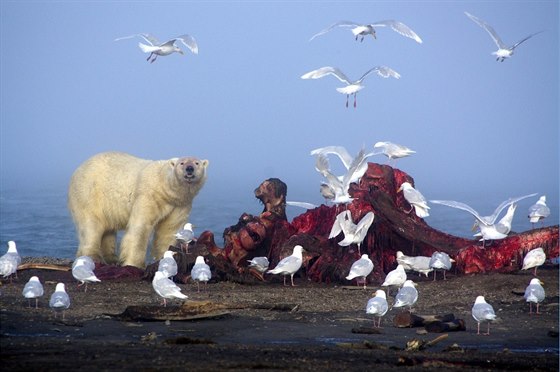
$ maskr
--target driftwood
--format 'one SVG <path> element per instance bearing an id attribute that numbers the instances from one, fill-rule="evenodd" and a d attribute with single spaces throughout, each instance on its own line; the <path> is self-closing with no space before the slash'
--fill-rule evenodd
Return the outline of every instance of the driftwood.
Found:
<path id="1" fill-rule="evenodd" d="M 20 270 L 37 269 L 47 270 L 60 271 L 68 271 L 72 270 L 70 266 L 62 265 L 49 264 L 35 263 L 26 263 L 18 266 L 17 270 L 20 271 Z"/>
<path id="2" fill-rule="evenodd" d="M 455 316 L 453 314 L 437 315 L 427 315 L 413 314 L 409 312 L 401 312 L 396 315 L 393 319 L 393 325 L 400 328 L 413 327 L 422 327 L 430 323 L 435 322 L 449 322 L 455 320 Z"/>
<path id="3" fill-rule="evenodd" d="M 432 340 L 428 341 L 416 339 L 413 339 L 407 342 L 406 349 L 404 350 L 409 351 L 418 351 L 423 350 L 436 344 L 448 338 L 448 334 L 444 334 L 439 336 Z"/>

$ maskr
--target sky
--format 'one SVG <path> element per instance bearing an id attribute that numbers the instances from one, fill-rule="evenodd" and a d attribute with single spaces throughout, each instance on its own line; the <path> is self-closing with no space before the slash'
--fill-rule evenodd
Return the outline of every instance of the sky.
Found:
<path id="1" fill-rule="evenodd" d="M 200 196 L 221 202 L 231 200 L 254 200 L 253 190 L 265 179 L 276 176 L 288 184 L 288 199 L 321 204 L 320 176 L 315 170 L 311 149 L 330 145 L 345 146 L 352 155 L 380 141 L 392 141 L 417 151 L 415 155 L 398 161 L 395 166 L 412 175 L 416 187 L 429 199 L 460 200 L 487 214 L 506 198 L 531 193 L 547 194 L 548 205 L 558 206 L 559 180 L 559 1 L 545 1 L 116 1 L 1 1 L 0 6 L 0 191 L 5 198 L 16 190 L 66 189 L 72 172 L 91 155 L 113 149 L 149 159 L 194 156 L 209 160 L 208 181 Z M 359 95 L 357 108 L 345 107 L 346 97 L 335 90 L 344 85 L 332 76 L 316 80 L 301 80 L 300 75 L 323 66 L 336 66 L 354 80 L 373 66 L 389 66 L 401 75 L 400 80 L 368 76 Z M 199 44 L 199 54 L 170 55 L 149 63 L 137 44 L 140 39 L 113 40 L 136 33 L 151 33 L 162 41 L 184 34 L 191 34 Z M 340 20 L 370 23 L 387 19 L 402 21 L 424 40 L 421 45 L 386 28 L 377 30 L 377 39 L 367 37 L 363 42 L 355 41 L 349 30 L 338 28 L 309 42 L 314 34 Z M 500 63 L 490 54 L 497 49 L 487 33 L 464 15 L 465 10 L 492 25 L 505 42 L 510 45 L 532 33 L 546 30 L 519 46 L 512 58 Z M 378 156 L 370 160 L 386 164 L 386 157 Z"/>

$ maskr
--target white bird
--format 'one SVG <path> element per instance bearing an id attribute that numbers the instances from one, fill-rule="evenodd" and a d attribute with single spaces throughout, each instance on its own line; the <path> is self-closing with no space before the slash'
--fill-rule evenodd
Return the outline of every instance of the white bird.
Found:
<path id="1" fill-rule="evenodd" d="M 37 276 L 32 276 L 29 280 L 25 285 L 23 289 L 22 293 L 24 297 L 30 300 L 35 299 L 36 304 L 36 308 L 38 308 L 38 298 L 44 295 L 44 290 L 42 284 Z"/>
<path id="2" fill-rule="evenodd" d="M 350 210 L 346 210 L 338 214 L 332 227 L 330 232 L 329 239 L 336 237 L 342 232 L 344 235 L 344 239 L 337 243 L 342 246 L 349 246 L 352 244 L 357 244 L 358 248 L 358 253 L 361 254 L 360 247 L 374 219 L 374 213 L 371 211 L 364 215 L 360 221 L 356 224 L 353 222 Z"/>
<path id="3" fill-rule="evenodd" d="M 359 259 L 353 263 L 350 269 L 348 276 L 346 276 L 346 280 L 351 280 L 355 278 L 363 278 L 363 286 L 365 290 L 367 282 L 366 278 L 372 271 L 374 267 L 373 263 L 367 254 L 363 254 L 360 259 Z M 357 280 L 357 285 L 359 282 Z"/>
<path id="4" fill-rule="evenodd" d="M 523 260 L 522 270 L 526 270 L 534 267 L 534 275 L 537 276 L 537 268 L 542 265 L 543 265 L 546 260 L 546 255 L 542 247 L 539 247 L 529 251 L 525 256 Z"/>
<path id="5" fill-rule="evenodd" d="M 486 30 L 493 40 L 499 49 L 491 54 L 496 55 L 496 60 L 503 62 L 506 58 L 510 58 L 513 54 L 516 47 L 530 38 L 545 31 L 541 31 L 531 34 L 513 45 L 509 46 L 505 45 L 494 29 L 488 24 L 484 21 L 465 11 L 465 13 L 468 17 L 485 30 Z"/>
<path id="6" fill-rule="evenodd" d="M 349 96 L 354 94 L 354 107 L 357 107 L 356 98 L 356 94 L 365 87 L 362 82 L 370 73 L 375 72 L 380 76 L 384 78 L 392 77 L 398 79 L 402 76 L 401 75 L 389 67 L 383 66 L 377 66 L 370 69 L 361 76 L 358 80 L 352 81 L 339 69 L 335 67 L 326 66 L 309 72 L 301 76 L 302 79 L 318 79 L 328 75 L 333 75 L 347 86 L 336 88 L 339 93 L 346 94 L 347 98 L 346 103 L 346 107 L 348 107 Z"/>
<path id="7" fill-rule="evenodd" d="M 312 36 L 310 40 L 311 41 L 317 37 L 326 33 L 337 27 L 343 27 L 350 28 L 356 40 L 361 36 L 361 43 L 366 35 L 371 35 L 376 40 L 376 32 L 375 27 L 389 27 L 394 31 L 419 43 L 422 43 L 421 38 L 411 29 L 402 22 L 394 20 L 382 20 L 384 21 L 379 21 L 369 24 L 361 24 L 350 21 L 340 21 L 333 24 L 327 28 Z"/>
<path id="8" fill-rule="evenodd" d="M 383 154 L 389 159 L 389 163 L 392 160 L 409 156 L 417 152 L 402 145 L 396 144 L 386 141 L 381 141 L 383 142 L 378 142 L 374 144 L 374 154 Z"/>
<path id="9" fill-rule="evenodd" d="M 427 277 L 429 273 L 433 271 L 433 268 L 430 267 L 430 263 L 431 257 L 423 256 L 407 256 L 402 253 L 402 251 L 397 251 L 396 255 L 397 263 L 402 265 L 406 271 L 407 270 L 418 272 L 419 274 L 423 274 Z"/>
<path id="10" fill-rule="evenodd" d="M 197 282 L 197 288 L 200 293 L 200 282 L 204 282 L 206 286 L 208 282 L 212 278 L 210 266 L 206 264 L 203 256 L 197 256 L 195 263 L 191 270 L 191 278 Z"/>
<path id="11" fill-rule="evenodd" d="M 496 231 L 507 236 L 511 230 L 512 226 L 512 222 L 517 205 L 514 203 L 509 206 L 507 211 L 505 215 L 494 225 Z M 479 223 L 476 219 L 472 229 L 479 227 Z M 482 232 L 477 232 L 479 233 L 474 234 L 475 237 L 480 236 L 482 237 Z"/>
<path id="12" fill-rule="evenodd" d="M 432 255 L 430 259 L 429 265 L 434 271 L 434 281 L 436 280 L 436 276 L 437 270 L 443 270 L 444 280 L 446 280 L 446 271 L 450 270 L 452 266 L 452 262 L 455 262 L 455 260 L 451 259 L 449 255 L 445 252 L 441 252 L 435 251 Z"/>
<path id="13" fill-rule="evenodd" d="M 174 256 L 175 252 L 171 251 L 166 251 L 164 254 L 163 258 L 159 261 L 158 266 L 158 271 L 164 272 L 166 273 L 168 278 L 175 276 L 177 274 L 178 270 L 177 264 L 174 258 Z"/>
<path id="14" fill-rule="evenodd" d="M 405 199 L 411 206 L 411 209 L 405 213 L 410 213 L 414 209 L 417 216 L 423 218 L 430 216 L 428 210 L 430 209 L 424 196 L 417 190 L 408 182 L 403 182 L 397 191 L 398 192 L 402 191 Z"/>
<path id="15" fill-rule="evenodd" d="M 406 280 L 398 291 L 396 295 L 395 300 L 393 307 L 397 308 L 405 306 L 408 306 L 410 311 L 412 310 L 412 306 L 417 302 L 418 296 L 418 292 L 416 288 L 416 284 L 411 280 Z"/>
<path id="16" fill-rule="evenodd" d="M 280 261 L 278 263 L 274 269 L 267 271 L 267 273 L 276 274 L 280 274 L 284 276 L 284 287 L 286 284 L 286 276 L 289 275 L 291 276 L 291 285 L 294 286 L 293 276 L 301 267 L 303 262 L 303 258 L 302 254 L 303 248 L 301 245 L 294 246 L 292 255 L 284 258 Z"/>
<path id="17" fill-rule="evenodd" d="M 473 318 L 477 321 L 478 325 L 477 330 L 477 334 L 480 334 L 480 322 L 487 322 L 488 326 L 486 335 L 490 335 L 490 322 L 495 320 L 496 316 L 494 310 L 492 306 L 486 302 L 484 296 L 478 296 L 476 299 L 474 304 L 472 308 L 472 314 Z"/>
<path id="18" fill-rule="evenodd" d="M 195 39 L 192 36 L 185 34 L 169 40 L 163 43 L 161 43 L 152 35 L 145 33 L 141 33 L 115 39 L 115 41 L 132 38 L 137 36 L 143 38 L 149 45 L 139 43 L 138 45 L 144 53 L 151 53 L 146 60 L 152 63 L 156 60 L 157 56 L 166 56 L 175 53 L 184 54 L 183 50 L 178 47 L 174 42 L 178 41 L 182 42 L 193 54 L 198 54 L 198 46 Z"/>
<path id="19" fill-rule="evenodd" d="M 182 293 L 180 288 L 171 280 L 166 276 L 166 273 L 157 270 L 152 281 L 152 285 L 155 291 L 159 296 L 163 298 L 163 305 L 166 306 L 167 299 L 186 299 L 189 297 Z"/>
<path id="20" fill-rule="evenodd" d="M 539 198 L 539 200 L 529 208 L 529 212 L 528 216 L 530 221 L 533 225 L 540 220 L 542 220 L 550 215 L 550 210 L 546 203 L 546 196 L 544 195 Z"/>
<path id="21" fill-rule="evenodd" d="M 101 282 L 96 276 L 91 268 L 91 263 L 88 261 L 81 258 L 77 258 L 73 264 L 72 273 L 73 277 L 78 281 L 81 282 L 80 286 L 85 284 L 84 292 L 87 292 L 87 284 L 94 282 Z"/>
<path id="22" fill-rule="evenodd" d="M 195 240 L 193 228 L 194 228 L 194 225 L 190 223 L 186 223 L 181 230 L 178 231 L 175 235 L 176 240 L 179 241 L 181 249 L 184 249 L 187 254 L 188 252 L 188 245 L 189 245 L 191 241 Z"/>
<path id="23" fill-rule="evenodd" d="M 342 177 L 338 177 L 331 172 L 328 160 L 325 154 L 320 153 L 316 155 L 316 170 L 324 176 L 327 182 L 325 184 L 328 189 L 328 194 L 324 194 L 322 189 L 321 192 L 326 198 L 329 195 L 334 195 L 331 200 L 335 204 L 347 204 L 353 200 L 348 191 L 351 183 L 359 181 L 359 180 L 367 170 L 367 157 L 370 155 L 366 155 L 363 148 L 352 161 L 346 173 Z"/>
<path id="24" fill-rule="evenodd" d="M 545 299 L 545 291 L 542 285 L 543 283 L 537 278 L 533 278 L 530 282 L 530 284 L 526 287 L 524 295 L 525 301 L 530 303 L 530 314 L 532 314 L 532 303 L 536 303 L 536 310 L 535 314 L 539 314 L 539 303 Z"/>
<path id="25" fill-rule="evenodd" d="M 91 270 L 95 270 L 95 263 L 91 257 L 87 256 L 80 256 L 73 262 L 72 267 L 73 270 L 75 266 L 79 264 L 85 266 Z"/>
<path id="26" fill-rule="evenodd" d="M 249 268 L 253 268 L 257 270 L 258 272 L 263 273 L 268 269 L 269 265 L 269 261 L 267 257 L 254 257 L 250 260 L 246 260 L 249 262 Z"/>
<path id="27" fill-rule="evenodd" d="M 318 207 L 319 206 L 308 202 L 292 201 L 286 201 L 286 205 L 288 206 L 292 206 L 310 210 Z"/>
<path id="28" fill-rule="evenodd" d="M 395 269 L 391 271 L 387 274 L 385 279 L 381 286 L 386 287 L 395 287 L 400 288 L 404 283 L 407 279 L 407 275 L 405 271 L 403 266 L 399 264 Z"/>
<path id="29" fill-rule="evenodd" d="M 13 274 L 17 277 L 17 269 L 21 262 L 21 258 L 17 250 L 15 241 L 10 241 L 7 243 L 8 247 L 7 253 L 0 257 L 0 273 L 5 279 Z"/>
<path id="30" fill-rule="evenodd" d="M 374 316 L 378 318 L 377 326 L 374 318 L 374 327 L 380 328 L 381 318 L 387 313 L 388 309 L 388 305 L 385 292 L 382 290 L 377 290 L 372 298 L 368 300 L 366 307 L 366 313 Z"/>
<path id="31" fill-rule="evenodd" d="M 49 303 L 50 308 L 55 311 L 55 319 L 56 317 L 56 312 L 62 312 L 62 318 L 64 321 L 64 315 L 65 315 L 64 311 L 69 308 L 70 304 L 70 299 L 68 295 L 65 290 L 65 286 L 64 283 L 58 283 L 55 288 L 55 292 L 51 295 Z"/>
<path id="32" fill-rule="evenodd" d="M 450 200 L 430 200 L 431 203 L 439 204 L 466 211 L 472 214 L 478 222 L 478 226 L 481 230 L 483 245 L 485 240 L 498 240 L 507 237 L 507 235 L 498 231 L 496 224 L 497 219 L 502 210 L 512 204 L 529 197 L 537 195 L 535 193 L 518 197 L 510 198 L 501 203 L 494 211 L 492 215 L 486 216 L 481 216 L 476 210 L 464 203 Z"/>

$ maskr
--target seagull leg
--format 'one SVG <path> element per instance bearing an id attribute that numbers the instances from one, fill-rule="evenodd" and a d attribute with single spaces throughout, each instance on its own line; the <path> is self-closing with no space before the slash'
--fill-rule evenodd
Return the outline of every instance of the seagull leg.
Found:
<path id="1" fill-rule="evenodd" d="M 38 309 L 38 298 L 36 298 L 36 309 Z"/>
<path id="2" fill-rule="evenodd" d="M 284 286 L 286 286 L 286 277 L 284 274 L 283 278 L 284 282 Z"/>
<path id="3" fill-rule="evenodd" d="M 536 314 L 541 314 L 539 311 L 539 304 L 537 301 L 536 307 L 537 307 L 535 315 Z"/>
<path id="4" fill-rule="evenodd" d="M 480 322 L 477 322 L 477 335 L 481 334 L 480 333 Z"/>
<path id="5" fill-rule="evenodd" d="M 291 283 L 292 287 L 296 287 L 295 286 L 293 279 L 293 273 L 291 276 Z"/>
<path id="6" fill-rule="evenodd" d="M 489 328 L 490 325 L 490 322 L 487 322 L 487 333 L 484 335 L 490 335 L 490 329 L 489 331 L 490 326 Z"/>
<path id="7" fill-rule="evenodd" d="M 348 107 L 349 94 L 348 96 L 347 94 L 346 107 Z"/>
<path id="8" fill-rule="evenodd" d="M 154 53 L 150 53 L 150 54 L 146 60 L 147 61 L 149 61 L 153 54 Z"/>

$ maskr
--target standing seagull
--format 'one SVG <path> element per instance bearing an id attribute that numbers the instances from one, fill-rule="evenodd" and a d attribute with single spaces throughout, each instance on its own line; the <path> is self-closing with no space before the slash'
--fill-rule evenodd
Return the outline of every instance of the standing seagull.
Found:
<path id="1" fill-rule="evenodd" d="M 358 254 L 361 254 L 360 247 L 374 219 L 374 213 L 370 211 L 356 224 L 353 222 L 350 210 L 346 210 L 338 214 L 332 227 L 330 232 L 329 239 L 338 236 L 342 231 L 344 235 L 344 239 L 337 244 L 341 246 L 349 246 L 352 244 L 357 244 L 358 250 Z"/>
<path id="2" fill-rule="evenodd" d="M 434 271 L 434 282 L 436 279 L 436 274 L 438 269 L 443 270 L 444 280 L 446 280 L 446 271 L 450 270 L 452 266 L 452 262 L 455 262 L 455 260 L 451 259 L 449 255 L 444 252 L 439 252 L 437 251 L 432 254 L 429 265 Z"/>
<path id="3" fill-rule="evenodd" d="M 198 54 L 198 46 L 195 39 L 192 36 L 185 34 L 169 40 L 163 43 L 161 43 L 152 35 L 145 33 L 141 33 L 115 39 L 115 41 L 132 38 L 138 36 L 144 39 L 149 45 L 144 44 L 139 42 L 138 46 L 145 53 L 151 53 L 146 60 L 152 63 L 157 59 L 157 56 L 166 56 L 175 53 L 184 54 L 183 50 L 178 47 L 174 42 L 178 41 L 182 42 L 193 54 Z"/>
<path id="4" fill-rule="evenodd" d="M 416 302 L 418 298 L 418 292 L 416 288 L 416 284 L 411 280 L 406 280 L 401 287 L 396 295 L 395 300 L 393 307 L 397 308 L 399 307 L 408 306 L 411 313 L 412 307 Z"/>
<path id="5" fill-rule="evenodd" d="M 361 42 L 364 40 L 365 36 L 370 35 L 376 40 L 376 32 L 375 27 L 384 27 L 389 26 L 394 31 L 404 36 L 414 40 L 418 43 L 422 43 L 421 38 L 411 29 L 402 22 L 394 20 L 383 20 L 385 21 L 380 21 L 370 24 L 360 24 L 350 21 L 340 21 L 335 23 L 311 37 L 310 41 L 328 32 L 337 27 L 343 27 L 350 28 L 356 40 L 361 36 Z"/>
<path id="6" fill-rule="evenodd" d="M 21 262 L 21 258 L 18 253 L 15 241 L 10 241 L 6 244 L 8 244 L 8 248 L 7 253 L 0 257 L 0 273 L 5 279 L 13 274 L 17 277 L 17 269 Z"/>
<path id="7" fill-rule="evenodd" d="M 377 326 L 374 318 L 374 327 L 380 328 L 381 318 L 387 313 L 388 309 L 388 305 L 385 292 L 382 290 L 377 290 L 372 298 L 367 302 L 366 309 L 366 313 L 376 316 L 378 320 Z"/>
<path id="8" fill-rule="evenodd" d="M 392 160 L 409 156 L 412 154 L 416 153 L 416 152 L 402 145 L 396 144 L 386 141 L 381 141 L 383 142 L 378 142 L 374 144 L 374 154 L 383 154 L 389 158 L 389 162 Z"/>
<path id="9" fill-rule="evenodd" d="M 526 270 L 534 267 L 534 275 L 537 276 L 537 268 L 542 265 L 543 265 L 546 260 L 546 255 L 542 247 L 539 247 L 527 252 L 523 260 L 522 270 Z"/>
<path id="10" fill-rule="evenodd" d="M 87 284 L 93 282 L 101 282 L 94 273 L 90 262 L 82 258 L 77 258 L 73 265 L 72 272 L 73 277 L 78 281 L 82 283 L 78 285 L 80 286 L 85 284 L 84 292 L 87 292 Z"/>
<path id="11" fill-rule="evenodd" d="M 397 192 L 403 191 L 403 195 L 407 202 L 411 205 L 411 209 L 405 213 L 410 213 L 414 209 L 417 216 L 421 218 L 429 217 L 429 212 L 427 211 L 431 208 L 427 204 L 425 197 L 408 182 L 404 182 L 399 188 Z"/>
<path id="12" fill-rule="evenodd" d="M 70 304 L 70 299 L 68 295 L 65 290 L 65 286 L 64 283 L 58 283 L 56 286 L 55 291 L 50 298 L 49 305 L 55 312 L 55 319 L 56 317 L 56 312 L 61 311 L 62 313 L 62 318 L 64 321 L 64 315 L 65 315 L 64 311 L 69 308 Z"/>
<path id="13" fill-rule="evenodd" d="M 407 275 L 405 271 L 403 266 L 399 264 L 395 269 L 389 272 L 386 276 L 384 282 L 380 285 L 384 287 L 386 286 L 390 288 L 391 287 L 395 287 L 400 288 L 404 283 L 407 279 Z"/>
<path id="14" fill-rule="evenodd" d="M 181 230 L 178 231 L 175 235 L 176 240 L 179 241 L 180 247 L 182 249 L 186 252 L 184 253 L 189 253 L 188 250 L 189 243 L 194 240 L 195 240 L 193 228 L 195 226 L 190 223 L 186 223 Z"/>
<path id="15" fill-rule="evenodd" d="M 475 301 L 475 303 L 472 308 L 472 314 L 473 318 L 477 321 L 478 325 L 477 330 L 477 334 L 480 334 L 480 323 L 486 321 L 488 325 L 487 332 L 485 335 L 489 335 L 490 322 L 495 320 L 496 316 L 494 310 L 492 306 L 486 302 L 484 296 L 478 296 Z"/>
<path id="16" fill-rule="evenodd" d="M 539 200 L 529 208 L 529 214 L 528 216 L 533 226 L 540 220 L 542 220 L 550 215 L 550 210 L 546 203 L 546 196 L 544 195 L 539 198 Z M 542 223 L 544 227 L 544 222 L 542 222 Z"/>
<path id="17" fill-rule="evenodd" d="M 166 276 L 166 273 L 157 270 L 152 281 L 152 285 L 156 293 L 163 298 L 163 302 L 164 308 L 166 305 L 166 299 L 185 299 L 189 297 L 182 293 L 180 288 L 172 281 Z"/>
<path id="18" fill-rule="evenodd" d="M 206 264 L 203 256 L 197 256 L 195 263 L 191 270 L 191 278 L 197 282 L 197 288 L 200 293 L 200 282 L 204 282 L 206 287 L 208 281 L 212 278 L 210 267 Z"/>
<path id="19" fill-rule="evenodd" d="M 178 270 L 177 264 L 174 258 L 174 256 L 175 252 L 171 251 L 166 251 L 164 254 L 163 258 L 159 261 L 158 266 L 158 271 L 165 272 L 168 278 L 175 276 L 177 274 Z"/>
<path id="20" fill-rule="evenodd" d="M 519 41 L 511 46 L 506 46 L 493 28 L 488 24 L 484 21 L 465 11 L 465 14 L 473 21 L 485 30 L 486 30 L 493 40 L 499 49 L 491 54 L 496 55 L 496 60 L 502 62 L 507 58 L 510 58 L 513 54 L 516 47 L 530 38 L 545 31 L 540 31 L 532 34 Z"/>
<path id="21" fill-rule="evenodd" d="M 373 262 L 369 258 L 367 254 L 363 254 L 360 259 L 354 262 L 351 267 L 348 275 L 345 280 L 351 280 L 358 277 L 363 279 L 363 288 L 366 289 L 367 282 L 366 278 L 372 271 L 374 267 Z M 357 284 L 360 282 L 357 280 Z"/>
<path id="22" fill-rule="evenodd" d="M 249 262 L 249 268 L 253 268 L 258 271 L 258 272 L 263 273 L 267 270 L 269 266 L 269 262 L 268 258 L 263 256 L 264 257 L 254 257 L 250 260 L 246 260 Z"/>
<path id="23" fill-rule="evenodd" d="M 22 293 L 24 297 L 30 300 L 35 299 L 36 304 L 36 308 L 38 308 L 38 298 L 44 295 L 44 290 L 42 285 L 37 276 L 32 276 L 29 280 L 25 285 L 23 289 Z"/>
<path id="24" fill-rule="evenodd" d="M 365 87 L 362 82 L 370 73 L 375 72 L 380 76 L 384 78 L 392 77 L 398 79 L 399 79 L 401 75 L 389 67 L 383 66 L 377 66 L 372 68 L 363 74 L 358 80 L 352 81 L 339 69 L 335 67 L 326 66 L 309 72 L 301 76 L 302 79 L 318 79 L 328 75 L 332 75 L 347 85 L 344 87 L 335 88 L 338 92 L 347 95 L 346 107 L 348 107 L 349 96 L 353 94 L 354 96 L 354 107 L 357 107 L 356 98 L 356 94 Z"/>
<path id="25" fill-rule="evenodd" d="M 295 287 L 293 279 L 294 274 L 301 268 L 303 260 L 302 254 L 303 248 L 300 244 L 293 247 L 293 252 L 291 256 L 286 257 L 280 261 L 278 263 L 274 269 L 267 271 L 267 273 L 276 274 L 280 274 L 284 276 L 284 286 L 286 286 L 286 276 L 289 275 L 291 276 L 291 285 Z"/>
<path id="26" fill-rule="evenodd" d="M 543 283 L 537 278 L 533 278 L 530 283 L 526 288 L 524 295 L 525 301 L 530 303 L 530 314 L 532 314 L 532 303 L 536 303 L 536 310 L 535 314 L 539 314 L 539 303 L 545 299 L 545 291 L 542 285 Z"/>

